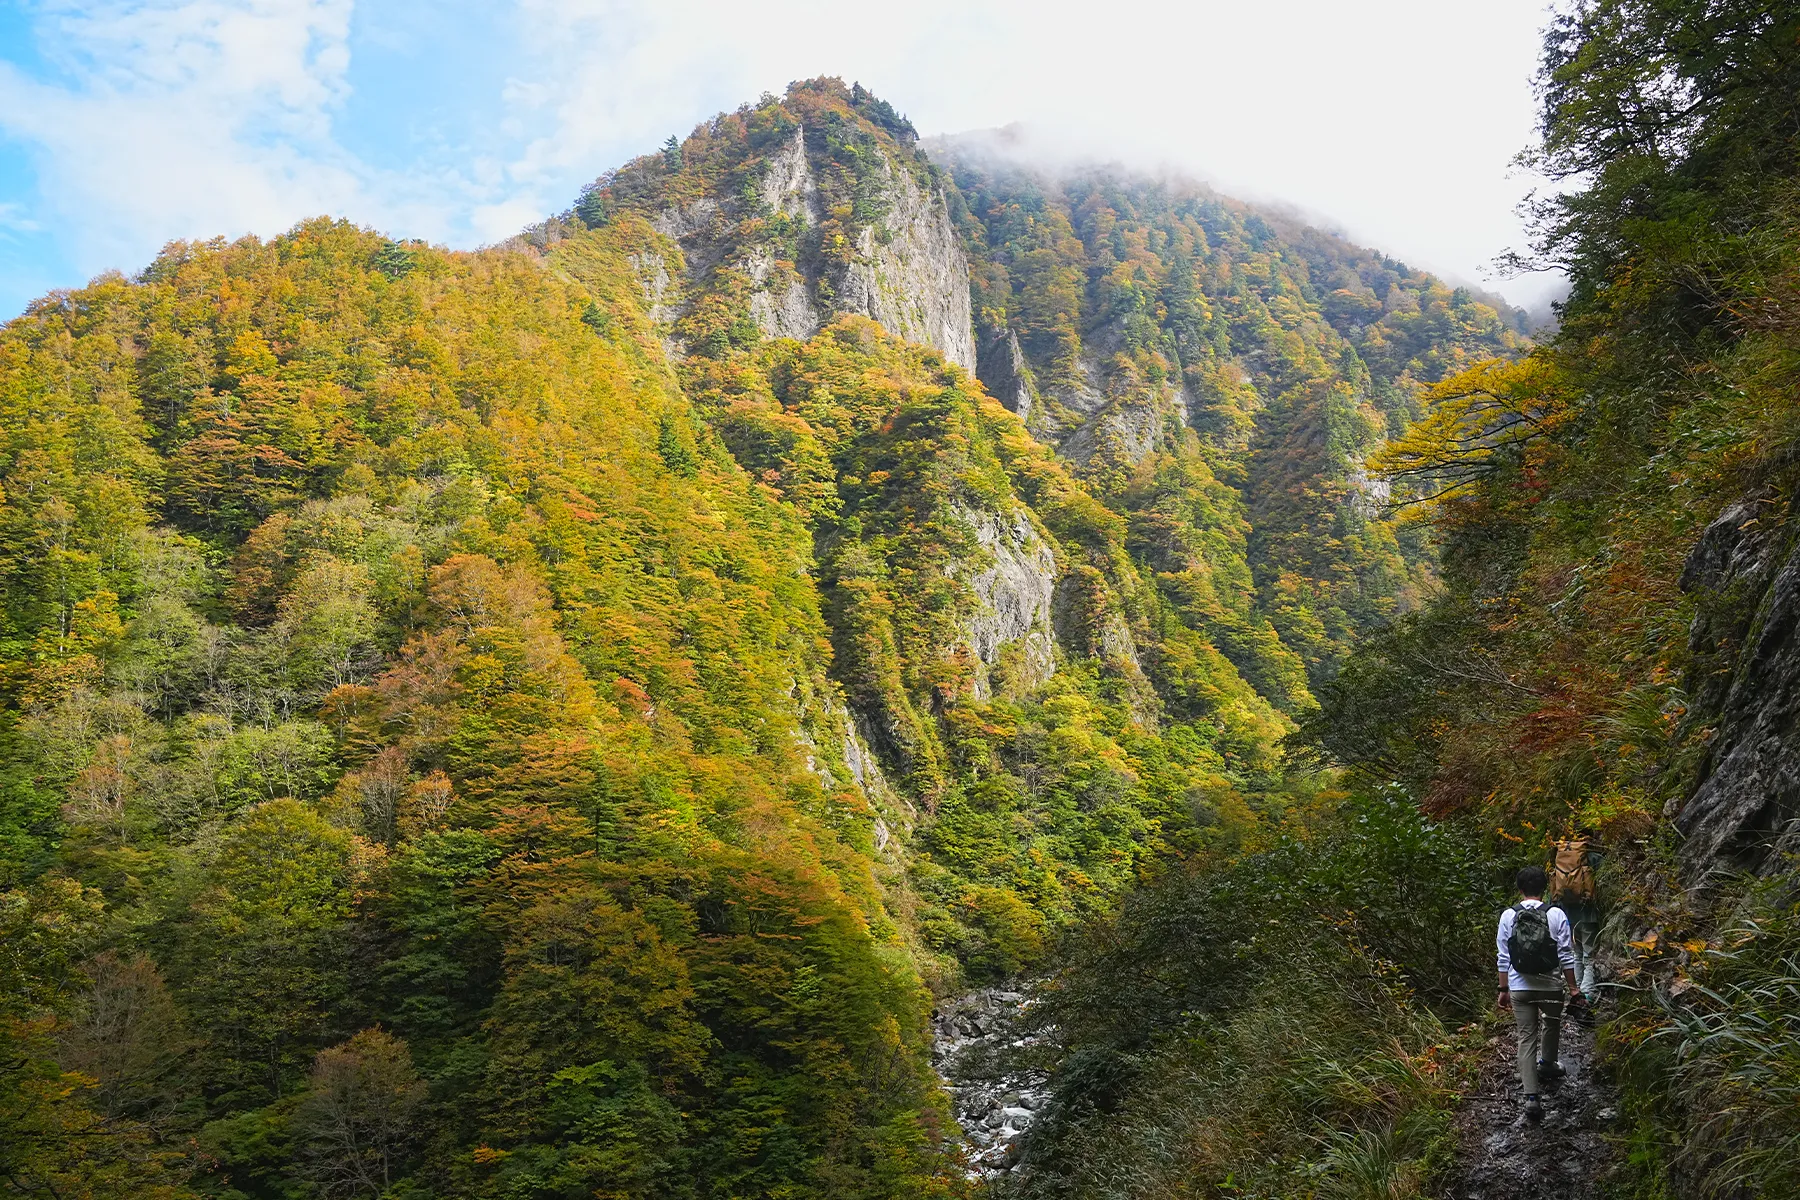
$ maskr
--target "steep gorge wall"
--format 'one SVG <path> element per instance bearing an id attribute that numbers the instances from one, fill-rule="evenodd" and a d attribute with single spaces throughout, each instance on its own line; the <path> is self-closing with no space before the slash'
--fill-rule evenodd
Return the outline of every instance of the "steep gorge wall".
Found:
<path id="1" fill-rule="evenodd" d="M 742 292 L 737 301 L 765 337 L 805 340 L 840 314 L 865 315 L 903 339 L 932 348 L 973 375 L 976 366 L 967 259 L 950 219 L 942 187 L 916 162 L 906 162 L 893 146 L 869 148 L 860 204 L 874 215 L 850 228 L 831 221 L 817 179 L 828 167 L 828 148 L 816 132 L 799 123 L 770 152 L 742 167 L 749 185 L 738 195 L 706 195 L 672 201 L 651 215 L 651 226 L 680 245 L 687 266 L 683 300 L 662 313 L 673 328 L 701 297 L 724 290 Z"/>
<path id="2" fill-rule="evenodd" d="M 1688 728 L 1704 740 L 1704 750 L 1691 793 L 1669 807 L 1683 838 L 1682 859 L 1692 877 L 1777 863 L 1800 849 L 1800 551 L 1784 500 L 1765 492 L 1737 502 L 1709 524 L 1687 560 L 1680 586 L 1696 601 L 1698 612 L 1691 627 Z"/>

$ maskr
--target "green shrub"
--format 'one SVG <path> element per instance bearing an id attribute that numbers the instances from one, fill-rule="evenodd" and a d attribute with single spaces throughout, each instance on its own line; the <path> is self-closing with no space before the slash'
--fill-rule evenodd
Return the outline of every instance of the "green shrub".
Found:
<path id="1" fill-rule="evenodd" d="M 1320 1196 L 1416 1196 L 1449 1143 L 1448 1017 L 1463 1017 L 1487 992 L 1486 915 L 1495 907 L 1488 864 L 1466 831 L 1428 822 L 1398 793 L 1355 796 L 1291 824 L 1275 843 L 1235 860 L 1179 873 L 1128 898 L 1119 917 L 1096 930 L 1076 963 L 1050 987 L 1041 1017 L 1057 1043 L 1054 1097 L 1028 1151 L 1021 1193 L 1030 1197 L 1160 1197 L 1231 1187 L 1233 1195 L 1275 1197 L 1315 1188 Z"/>

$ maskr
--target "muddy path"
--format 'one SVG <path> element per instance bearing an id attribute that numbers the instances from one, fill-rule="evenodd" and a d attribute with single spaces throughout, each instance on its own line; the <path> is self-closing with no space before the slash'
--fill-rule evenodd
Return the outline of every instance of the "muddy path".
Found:
<path id="1" fill-rule="evenodd" d="M 1606 1134 L 1618 1115 L 1615 1097 L 1593 1068 L 1594 1034 L 1592 1027 L 1565 1019 L 1561 1058 L 1568 1075 L 1543 1091 L 1544 1120 L 1535 1126 L 1524 1120 L 1522 1093 L 1514 1071 L 1515 1035 L 1509 1018 L 1505 1030 L 1489 1040 L 1488 1058 L 1458 1117 L 1459 1150 L 1453 1171 L 1435 1192 L 1441 1200 L 1599 1200 L 1599 1182 L 1611 1161 L 1614 1150 Z"/>

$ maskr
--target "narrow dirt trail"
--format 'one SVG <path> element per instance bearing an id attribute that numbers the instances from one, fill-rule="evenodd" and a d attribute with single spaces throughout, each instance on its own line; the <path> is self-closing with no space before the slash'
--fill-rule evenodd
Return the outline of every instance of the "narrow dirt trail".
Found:
<path id="1" fill-rule="evenodd" d="M 1509 1026 L 1489 1043 L 1489 1059 L 1457 1119 L 1460 1144 L 1455 1169 L 1438 1191 L 1441 1200 L 1598 1200 L 1599 1182 L 1614 1152 L 1604 1133 L 1617 1117 L 1616 1100 L 1593 1070 L 1594 1030 L 1574 1021 L 1565 1021 L 1561 1058 L 1568 1077 L 1544 1091 L 1544 1120 L 1535 1126 L 1526 1123 L 1514 1065 L 1515 1032 Z"/>

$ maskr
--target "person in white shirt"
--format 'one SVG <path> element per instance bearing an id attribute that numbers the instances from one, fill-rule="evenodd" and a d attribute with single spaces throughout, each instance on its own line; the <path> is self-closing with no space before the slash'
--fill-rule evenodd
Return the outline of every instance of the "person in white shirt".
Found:
<path id="1" fill-rule="evenodd" d="M 1522 899 L 1501 915 L 1497 931 L 1498 1007 L 1512 1010 L 1517 1027 L 1517 1070 L 1525 1097 L 1525 1116 L 1528 1121 L 1541 1120 L 1540 1080 L 1554 1081 L 1565 1073 L 1558 1060 L 1565 982 L 1571 1003 L 1579 1005 L 1585 1002 L 1577 982 L 1569 919 L 1561 909 L 1551 905 L 1545 913 L 1548 937 L 1537 948 L 1539 962 L 1515 962 L 1521 953 L 1530 951 L 1532 939 L 1527 934 L 1544 932 L 1534 919 L 1520 920 L 1524 912 L 1544 909 L 1543 897 L 1547 882 L 1546 871 L 1533 865 L 1520 871 L 1514 881 Z"/>

